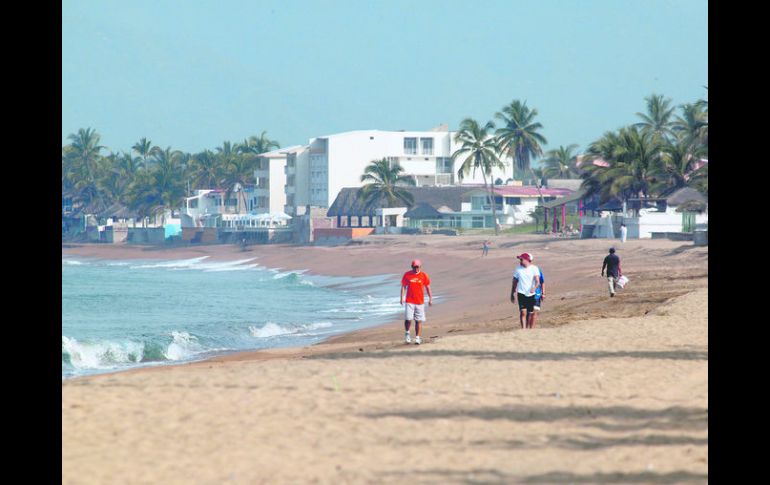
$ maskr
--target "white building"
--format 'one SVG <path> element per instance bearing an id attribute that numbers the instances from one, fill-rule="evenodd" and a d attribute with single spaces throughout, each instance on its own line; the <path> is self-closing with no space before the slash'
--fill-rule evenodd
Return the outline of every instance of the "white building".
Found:
<path id="1" fill-rule="evenodd" d="M 294 160 L 297 152 L 306 151 L 306 147 L 298 145 L 260 154 L 257 159 L 257 167 L 254 172 L 256 183 L 252 201 L 249 205 L 249 211 L 256 213 L 275 213 L 284 211 L 288 212 L 287 199 L 294 199 L 286 196 L 293 194 L 295 181 Z M 288 169 L 291 162 L 292 169 Z M 289 190 L 290 184 L 291 182 L 291 193 Z"/>
<path id="2" fill-rule="evenodd" d="M 450 156 L 460 147 L 453 139 L 456 132 L 449 132 L 445 124 L 431 131 L 396 131 L 366 130 L 345 132 L 311 139 L 308 145 L 272 151 L 262 155 L 261 159 L 265 162 L 255 174 L 258 178 L 258 189 L 267 191 L 261 196 L 270 198 L 270 211 L 274 211 L 273 204 L 282 204 L 284 212 L 297 215 L 297 210 L 306 206 L 329 207 L 343 187 L 359 187 L 363 185 L 360 180 L 366 167 L 374 160 L 386 159 L 404 168 L 404 174 L 414 177 L 417 186 L 436 186 L 459 184 L 456 173 L 461 161 L 453 162 Z M 482 172 L 478 171 L 464 178 L 462 184 L 483 184 Z M 505 180 L 509 177 L 510 170 L 494 170 L 491 182 L 498 178 Z M 277 189 L 281 180 L 286 180 L 279 193 Z M 259 185 L 263 177 L 268 179 L 263 185 Z M 279 174 L 278 166 L 282 167 L 283 175 Z"/>

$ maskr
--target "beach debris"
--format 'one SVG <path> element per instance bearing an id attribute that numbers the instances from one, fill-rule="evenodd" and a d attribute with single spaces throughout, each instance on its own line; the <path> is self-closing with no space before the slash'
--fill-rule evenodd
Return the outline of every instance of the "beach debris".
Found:
<path id="1" fill-rule="evenodd" d="M 364 351 L 363 348 L 359 348 L 359 350 L 358 348 L 359 352 L 363 352 Z"/>
<path id="2" fill-rule="evenodd" d="M 558 392 L 557 391 L 554 395 L 554 396 L 556 399 L 560 399 L 561 397 L 560 393 Z"/>

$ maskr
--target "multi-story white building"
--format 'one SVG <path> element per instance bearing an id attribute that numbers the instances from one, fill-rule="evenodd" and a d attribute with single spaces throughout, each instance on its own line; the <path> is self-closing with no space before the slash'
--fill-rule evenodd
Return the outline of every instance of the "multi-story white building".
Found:
<path id="1" fill-rule="evenodd" d="M 248 210 L 257 213 L 275 213 L 287 210 L 287 197 L 290 193 L 287 188 L 291 182 L 293 194 L 295 178 L 294 170 L 288 170 L 287 159 L 298 151 L 306 150 L 303 146 L 298 145 L 286 148 L 278 149 L 260 154 L 257 159 L 257 166 L 254 172 L 256 181 L 253 204 Z"/>
<path id="2" fill-rule="evenodd" d="M 273 151 L 262 155 L 264 160 L 269 160 L 270 168 L 269 194 L 272 202 L 279 178 L 273 179 L 273 164 L 284 166 L 285 186 L 281 192 L 284 197 L 283 210 L 290 214 L 297 214 L 297 208 L 308 206 L 329 207 L 343 187 L 362 186 L 361 177 L 371 161 L 385 159 L 404 168 L 404 175 L 412 176 L 418 186 L 432 186 L 483 183 L 483 177 L 480 171 L 472 172 L 460 182 L 456 177 L 461 161 L 452 162 L 451 155 L 461 146 L 454 141 L 455 132 L 450 132 L 445 125 L 430 131 L 396 131 L 366 130 L 345 132 L 311 139 L 308 145 Z M 498 178 L 507 180 L 507 171 L 495 170 L 489 183 Z M 266 174 L 264 167 L 261 172 L 256 173 Z"/>

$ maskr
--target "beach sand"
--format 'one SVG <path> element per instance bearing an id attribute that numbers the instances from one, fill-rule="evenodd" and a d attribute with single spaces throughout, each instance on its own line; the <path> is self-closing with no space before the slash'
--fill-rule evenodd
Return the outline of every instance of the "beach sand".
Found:
<path id="1" fill-rule="evenodd" d="M 233 246 L 160 249 L 84 245 L 62 249 L 63 255 L 105 258 L 185 258 L 206 255 L 219 259 L 255 257 L 261 265 L 333 275 L 365 275 L 406 272 L 410 260 L 419 256 L 443 302 L 428 309 L 423 346 L 402 345 L 402 321 L 346 334 L 310 347 L 241 353 L 186 365 L 161 367 L 69 380 L 62 383 L 62 483 L 707 483 L 708 466 L 708 250 L 682 241 L 630 241 L 616 246 L 631 285 L 611 300 L 600 271 L 608 240 L 556 240 L 535 236 L 496 236 L 488 257 L 481 258 L 482 237 L 374 237 L 366 238 L 367 244 L 341 247 L 254 246 L 245 253 Z M 547 296 L 537 330 L 521 331 L 509 298 L 515 253 L 530 251 L 546 275 Z"/>

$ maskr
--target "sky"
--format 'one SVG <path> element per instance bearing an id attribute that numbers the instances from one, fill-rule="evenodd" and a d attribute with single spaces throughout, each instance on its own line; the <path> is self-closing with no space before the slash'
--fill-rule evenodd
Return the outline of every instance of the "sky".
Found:
<path id="1" fill-rule="evenodd" d="M 708 4 L 706 0 L 576 0 L 494 1 L 308 0 L 252 1 L 228 0 L 62 0 L 62 144 L 80 128 L 94 128 L 101 136 L 101 144 L 113 151 L 126 151 L 143 136 L 157 145 L 193 153 L 219 146 L 226 140 L 236 142 L 264 131 L 283 146 L 304 144 L 313 137 L 353 130 L 427 130 L 445 122 L 454 130 L 466 116 L 485 122 L 516 98 L 537 109 L 547 150 L 574 143 L 582 149 L 605 132 L 638 121 L 634 113 L 644 111 L 644 98 L 652 93 L 665 94 L 677 105 L 708 97 Z"/>

